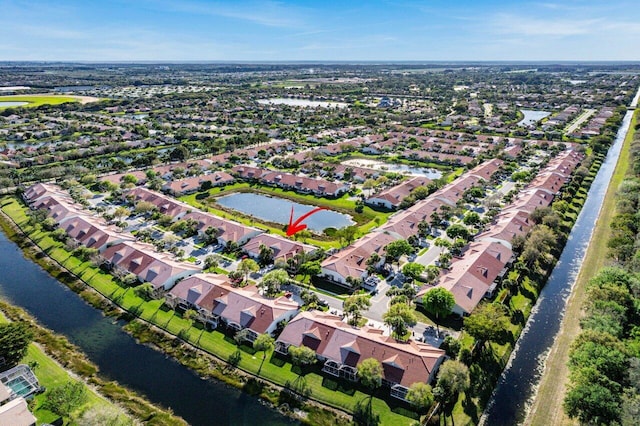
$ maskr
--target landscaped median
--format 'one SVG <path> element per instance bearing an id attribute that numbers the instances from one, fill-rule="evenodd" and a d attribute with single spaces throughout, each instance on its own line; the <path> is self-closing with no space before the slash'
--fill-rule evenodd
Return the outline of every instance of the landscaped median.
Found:
<path id="1" fill-rule="evenodd" d="M 0 204 L 3 211 L 16 225 L 52 259 L 119 307 L 139 319 L 134 319 L 124 328 L 141 341 L 152 343 L 204 377 L 211 377 L 245 389 L 277 405 L 284 402 L 301 405 L 309 414 L 305 421 L 311 424 L 328 424 L 345 423 L 344 419 L 306 402 L 296 402 L 296 398 L 288 397 L 289 393 L 281 391 L 299 379 L 299 370 L 286 360 L 271 352 L 262 366 L 262 353 L 255 354 L 252 348 L 242 345 L 238 347 L 233 339 L 220 331 L 205 330 L 201 325 L 166 307 L 161 300 L 145 300 L 136 295 L 132 288 L 122 286 L 109 274 L 101 270 L 90 262 L 80 260 L 67 251 L 62 243 L 55 240 L 38 225 L 30 226 L 27 214 L 28 208 L 15 198 L 3 198 Z M 320 374 L 320 366 L 316 365 L 305 371 L 306 388 L 311 391 L 309 398 L 322 404 L 351 414 L 364 402 L 368 402 L 370 396 L 357 385 L 341 380 L 329 379 Z M 410 424 L 419 417 L 405 405 L 388 397 L 384 399 L 376 397 L 372 401 L 373 410 L 380 418 L 381 424 Z M 66 279 L 55 272 L 51 273 L 94 305 L 108 312 L 118 312 L 116 308 L 82 286 L 75 278 Z M 228 359 L 240 349 L 241 357 L 236 369 L 227 364 Z M 259 378 L 267 380 L 277 386 L 265 386 L 249 379 L 247 374 L 258 377 L 259 371 Z M 159 328 L 179 338 L 170 337 L 158 330 Z M 215 356 L 217 360 L 207 356 L 204 352 Z M 386 392 L 379 390 L 378 396 Z M 190 344 L 180 344 L 180 340 Z M 199 347 L 203 352 L 194 349 Z"/>

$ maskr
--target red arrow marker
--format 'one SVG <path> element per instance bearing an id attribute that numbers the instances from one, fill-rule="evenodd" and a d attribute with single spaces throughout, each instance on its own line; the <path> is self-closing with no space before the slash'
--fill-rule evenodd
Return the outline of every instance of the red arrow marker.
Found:
<path id="1" fill-rule="evenodd" d="M 291 236 L 298 232 L 307 228 L 307 224 L 302 224 L 301 222 L 310 216 L 322 210 L 326 210 L 326 207 L 318 207 L 303 215 L 294 222 L 293 221 L 294 208 L 292 206 L 289 223 L 287 228 L 286 235 Z"/>

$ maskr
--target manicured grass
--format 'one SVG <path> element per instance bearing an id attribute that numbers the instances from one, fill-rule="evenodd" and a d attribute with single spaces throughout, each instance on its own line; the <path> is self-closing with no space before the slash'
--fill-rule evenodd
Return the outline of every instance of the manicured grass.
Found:
<path id="1" fill-rule="evenodd" d="M 527 424 L 536 425 L 571 425 L 576 423 L 566 417 L 562 406 L 569 372 L 567 365 L 570 346 L 581 330 L 579 321 L 582 315 L 582 308 L 586 294 L 586 286 L 589 280 L 607 263 L 608 243 L 611 230 L 609 225 L 615 213 L 616 193 L 628 170 L 630 157 L 629 151 L 634 132 L 634 126 L 638 117 L 636 110 L 622 149 L 605 197 L 601 212 L 599 216 L 575 285 L 568 300 L 563 321 L 560 330 L 552 348 L 531 410 L 527 420 Z"/>
<path id="2" fill-rule="evenodd" d="M 28 102 L 28 104 L 21 107 L 37 107 L 43 105 L 56 105 L 69 102 L 78 102 L 78 99 L 73 97 L 59 95 L 33 96 L 29 96 L 24 95 L 20 96 L 0 96 L 0 102 Z M 6 108 L 12 108 L 10 107 L 0 107 L 0 110 Z"/>
<path id="3" fill-rule="evenodd" d="M 40 385 L 48 389 L 61 385 L 67 382 L 77 382 L 78 380 L 69 375 L 67 371 L 55 361 L 44 353 L 45 352 L 33 343 L 29 346 L 27 354 L 21 362 L 25 364 L 36 364 L 34 371 Z M 49 423 L 55 421 L 59 416 L 43 408 L 42 405 L 46 399 L 44 394 L 35 395 L 35 405 L 32 411 L 37 419 L 38 423 Z M 108 406 L 113 404 L 98 394 L 91 388 L 87 388 L 88 401 L 76 411 L 78 413 L 95 406 Z M 0 313 L 0 323 L 8 322 L 1 311 Z"/>
<path id="4" fill-rule="evenodd" d="M 146 301 L 136 296 L 132 288 L 122 288 L 111 275 L 104 272 L 90 263 L 80 261 L 65 250 L 62 244 L 52 239 L 47 233 L 30 226 L 23 206 L 15 199 L 9 198 L 2 201 L 2 210 L 8 215 L 53 259 L 58 262 L 100 293 L 113 301 L 124 310 L 131 312 L 142 319 L 157 326 L 226 362 L 238 347 L 221 332 L 204 330 L 174 311 L 163 306 L 163 300 Z M 324 379 L 322 375 L 315 373 L 308 373 L 305 378 L 311 391 L 311 398 L 330 406 L 353 412 L 357 404 L 369 396 L 358 389 L 351 394 L 334 391 L 323 386 Z M 256 375 L 260 371 L 259 377 L 281 386 L 294 381 L 298 375 L 291 371 L 292 365 L 286 361 L 281 367 L 269 362 L 273 354 L 268 354 L 267 359 L 261 367 L 262 353 L 251 355 L 244 353 L 238 367 L 247 372 Z M 373 398 L 373 407 L 383 420 L 383 424 L 409 424 L 412 419 L 393 412 L 387 398 Z"/>
<path id="5" fill-rule="evenodd" d="M 180 197 L 180 200 L 202 210 L 207 211 L 224 218 L 231 219 L 246 225 L 266 230 L 273 234 L 285 236 L 284 226 L 265 222 L 255 218 L 249 217 L 240 213 L 234 214 L 212 205 L 212 197 L 217 197 L 236 192 L 252 192 L 274 196 L 305 204 L 327 207 L 338 212 L 350 215 L 357 224 L 358 228 L 357 238 L 363 236 L 372 229 L 385 223 L 392 212 L 379 212 L 365 205 L 362 213 L 355 213 L 356 203 L 346 194 L 339 198 L 331 199 L 302 194 L 262 185 L 251 185 L 247 183 L 237 183 L 223 188 L 214 188 L 204 193 L 196 193 Z M 306 242 L 325 249 L 340 248 L 339 242 L 325 237 L 321 239 L 312 237 Z"/>

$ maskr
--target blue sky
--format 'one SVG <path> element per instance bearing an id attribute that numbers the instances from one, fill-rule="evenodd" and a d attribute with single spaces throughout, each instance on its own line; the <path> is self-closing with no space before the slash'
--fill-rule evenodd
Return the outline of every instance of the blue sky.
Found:
<path id="1" fill-rule="evenodd" d="M 0 0 L 0 60 L 162 61 L 231 60 L 264 61 L 293 60 L 430 60 L 435 61 L 486 60 L 640 60 L 640 0 L 566 0 L 562 1 L 440 0 L 412 1 L 408 0 L 236 1 L 214 0 Z"/>

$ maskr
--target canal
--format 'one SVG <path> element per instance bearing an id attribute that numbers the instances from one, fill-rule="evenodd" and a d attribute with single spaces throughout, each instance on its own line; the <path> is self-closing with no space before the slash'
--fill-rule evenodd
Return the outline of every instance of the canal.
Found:
<path id="1" fill-rule="evenodd" d="M 623 120 L 614 142 L 593 182 L 582 210 L 571 232 L 567 243 L 556 266 L 542 291 L 504 371 L 481 420 L 481 424 L 494 426 L 518 424 L 525 420 L 527 408 L 535 394 L 549 351 L 560 328 L 567 300 L 571 292 L 583 260 L 621 150 L 626 134 L 631 122 L 632 112 L 628 111 Z"/>
<path id="2" fill-rule="evenodd" d="M 45 272 L 36 264 L 24 258 L 20 249 L 0 231 L 0 296 L 30 312 L 41 324 L 58 333 L 65 335 L 75 344 L 80 347 L 99 368 L 103 375 L 145 395 L 153 402 L 172 408 L 175 413 L 193 425 L 250 425 L 254 424 L 267 425 L 294 424 L 294 421 L 263 405 L 258 399 L 219 382 L 203 380 L 186 368 L 159 352 L 138 343 L 120 328 L 125 324 L 103 316 L 101 312 L 88 305 L 78 296 Z"/>

